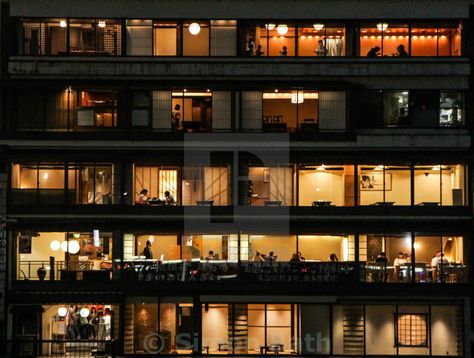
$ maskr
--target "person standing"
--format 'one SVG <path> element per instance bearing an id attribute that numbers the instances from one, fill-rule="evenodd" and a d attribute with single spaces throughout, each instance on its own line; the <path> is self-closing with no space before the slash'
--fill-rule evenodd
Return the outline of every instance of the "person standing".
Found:
<path id="1" fill-rule="evenodd" d="M 153 255 L 152 248 L 151 249 L 152 244 L 150 240 L 147 240 L 146 242 L 146 246 L 143 251 L 143 254 L 147 260 L 153 259 Z"/>

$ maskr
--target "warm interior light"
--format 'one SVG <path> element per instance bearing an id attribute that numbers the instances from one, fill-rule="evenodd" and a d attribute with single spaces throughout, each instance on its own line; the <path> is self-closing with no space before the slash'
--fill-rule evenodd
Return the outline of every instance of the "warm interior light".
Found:
<path id="1" fill-rule="evenodd" d="M 274 29 L 276 25 L 271 23 L 267 24 L 265 24 L 265 26 L 268 30 L 272 30 Z"/>
<path id="2" fill-rule="evenodd" d="M 294 91 L 296 92 L 292 92 L 291 97 L 291 103 L 294 104 L 300 104 L 304 102 L 304 92 L 300 91 Z"/>
<path id="3" fill-rule="evenodd" d="M 57 240 L 53 240 L 50 244 L 50 249 L 53 251 L 58 251 L 61 247 L 61 243 Z"/>
<path id="4" fill-rule="evenodd" d="M 388 28 L 388 24 L 386 23 L 379 23 L 378 22 L 377 27 L 379 31 L 384 31 Z"/>
<path id="5" fill-rule="evenodd" d="M 189 31 L 192 35 L 196 35 L 199 34 L 201 29 L 199 24 L 194 22 L 189 25 Z"/>
<path id="6" fill-rule="evenodd" d="M 88 317 L 90 312 L 88 308 L 82 308 L 80 311 L 80 316 L 84 318 Z"/>
<path id="7" fill-rule="evenodd" d="M 277 30 L 278 34 L 282 35 L 286 35 L 288 31 L 288 26 L 286 24 L 282 24 L 277 26 Z"/>
<path id="8" fill-rule="evenodd" d="M 43 174 L 43 179 L 46 179 L 44 180 L 48 179 L 49 174 L 47 173 L 49 172 L 47 172 Z"/>
<path id="9" fill-rule="evenodd" d="M 78 241 L 72 240 L 74 241 L 69 241 L 68 250 L 69 253 L 73 254 L 77 254 L 80 250 L 80 245 Z"/>
<path id="10" fill-rule="evenodd" d="M 326 167 L 323 163 L 321 166 L 317 167 L 317 169 L 315 170 L 322 171 L 326 170 Z"/>
<path id="11" fill-rule="evenodd" d="M 67 241 L 63 241 L 61 244 L 61 250 L 65 252 L 67 252 L 68 245 Z"/>
<path id="12" fill-rule="evenodd" d="M 67 25 L 66 21 L 65 20 L 61 20 L 59 24 L 59 25 L 61 28 L 65 28 Z"/>
<path id="13" fill-rule="evenodd" d="M 324 28 L 324 24 L 320 24 L 316 23 L 318 24 L 313 24 L 313 26 L 315 29 L 315 30 L 319 31 L 323 29 Z"/>
<path id="14" fill-rule="evenodd" d="M 64 307 L 59 307 L 57 312 L 60 317 L 65 317 L 67 313 L 67 309 Z"/>
<path id="15" fill-rule="evenodd" d="M 74 233 L 73 236 L 74 238 L 79 239 L 81 235 L 80 233 Z"/>
<path id="16" fill-rule="evenodd" d="M 283 92 L 279 92 L 276 89 L 274 93 L 268 92 L 264 92 L 263 95 L 263 99 L 274 100 L 296 100 L 296 93 Z M 304 93 L 299 91 L 298 95 L 300 100 L 318 99 L 318 93 L 314 93 L 308 92 Z M 299 102 L 297 103 L 302 103 L 303 101 Z M 296 105 L 296 102 L 292 102 L 290 103 L 295 103 Z"/>
<path id="17" fill-rule="evenodd" d="M 107 27 L 106 26 L 106 22 L 103 20 L 99 20 L 98 23 L 98 27 L 103 28 Z"/>

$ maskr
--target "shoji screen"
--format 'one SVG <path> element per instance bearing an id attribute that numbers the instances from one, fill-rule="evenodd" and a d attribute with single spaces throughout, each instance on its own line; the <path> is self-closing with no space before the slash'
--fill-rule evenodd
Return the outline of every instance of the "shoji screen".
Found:
<path id="1" fill-rule="evenodd" d="M 204 167 L 204 200 L 213 200 L 215 205 L 228 205 L 229 187 L 229 171 L 227 167 Z"/>
<path id="2" fill-rule="evenodd" d="M 237 29 L 235 20 L 212 20 L 211 23 L 211 56 L 236 56 L 236 39 Z"/>
<path id="3" fill-rule="evenodd" d="M 134 56 L 151 56 L 152 54 L 153 35 L 152 34 L 153 29 L 151 20 L 127 20 L 127 55 Z"/>
<path id="4" fill-rule="evenodd" d="M 342 131 L 346 129 L 346 96 L 345 92 L 321 91 L 319 93 L 319 129 L 322 131 Z"/>
<path id="5" fill-rule="evenodd" d="M 157 129 L 171 131 L 171 125 L 172 103 L 172 96 L 171 91 L 152 91 L 153 115 L 153 120 L 152 118 L 153 125 L 153 129 Z"/>
<path id="6" fill-rule="evenodd" d="M 270 167 L 270 201 L 281 201 L 283 206 L 292 206 L 293 186 L 293 177 L 292 168 L 284 167 Z"/>
<path id="7" fill-rule="evenodd" d="M 217 91 L 212 93 L 212 126 L 213 130 L 231 130 L 231 108 L 232 110 L 231 101 L 231 92 L 227 91 Z"/>
<path id="8" fill-rule="evenodd" d="M 242 104 L 242 130 L 261 131 L 262 127 L 262 92 L 256 91 L 244 91 L 241 96 Z"/>

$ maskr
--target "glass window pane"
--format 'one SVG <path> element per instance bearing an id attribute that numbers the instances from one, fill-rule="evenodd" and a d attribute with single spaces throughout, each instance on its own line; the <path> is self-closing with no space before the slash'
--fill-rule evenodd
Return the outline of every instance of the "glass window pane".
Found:
<path id="1" fill-rule="evenodd" d="M 297 127 L 297 110 L 299 97 L 304 100 L 304 94 L 299 93 L 296 91 L 283 91 L 279 90 L 278 92 L 263 92 L 263 122 L 262 126 L 264 132 L 282 132 L 295 131 Z M 308 116 L 315 112 L 310 108 L 308 108 Z M 309 101 L 307 106 L 312 106 Z"/>
<path id="2" fill-rule="evenodd" d="M 232 353 L 232 343 L 229 339 L 229 334 L 232 334 L 231 326 L 229 326 L 229 315 L 229 304 L 202 304 L 202 347 L 208 347 L 209 349 L 209 354 L 213 354 Z M 206 349 L 207 354 L 207 348 Z"/>
<path id="3" fill-rule="evenodd" d="M 396 91 L 398 92 L 385 91 L 383 94 L 383 111 L 384 125 L 387 127 L 401 127 L 410 125 L 409 124 L 408 95 L 408 91 Z"/>
<path id="4" fill-rule="evenodd" d="M 461 27 L 449 26 L 441 24 L 438 30 L 438 56 L 461 56 Z"/>
<path id="5" fill-rule="evenodd" d="M 331 56 L 344 56 L 345 52 L 345 29 L 343 25 L 333 24 L 316 23 L 298 27 L 298 56 L 316 56 L 320 57 Z"/>
<path id="6" fill-rule="evenodd" d="M 209 56 L 209 22 L 188 22 L 183 25 L 183 56 Z"/>
<path id="7" fill-rule="evenodd" d="M 179 28 L 176 23 L 154 23 L 154 56 L 177 56 L 177 50 L 178 34 Z M 185 35 L 184 39 L 188 39 L 187 35 Z M 188 31 L 188 28 L 185 28 L 185 31 Z"/>
<path id="8" fill-rule="evenodd" d="M 350 206 L 354 205 L 354 167 L 350 165 L 336 166 L 331 166 L 322 165 L 312 168 L 307 168 L 299 170 L 299 206 Z"/>
<path id="9" fill-rule="evenodd" d="M 272 260 L 269 253 L 273 253 L 277 261 L 289 261 L 293 253 L 296 253 L 296 236 L 276 235 L 249 235 L 249 260 L 253 260 L 258 251 L 265 260 Z"/>
<path id="10" fill-rule="evenodd" d="M 462 92 L 456 92 L 444 91 L 440 93 L 439 116 L 439 126 L 444 127 L 455 127 L 464 126 L 464 97 Z"/>
<path id="11" fill-rule="evenodd" d="M 383 24 L 381 24 L 380 29 L 377 26 L 377 24 L 361 24 L 360 45 L 360 56 L 375 57 L 382 55 L 382 42 Z"/>
<path id="12" fill-rule="evenodd" d="M 335 262 L 338 261 L 355 261 L 354 253 L 355 241 L 354 236 L 328 235 L 298 235 L 298 249 L 302 256 L 307 261 Z"/>
<path id="13" fill-rule="evenodd" d="M 437 29 L 436 25 L 430 24 L 413 24 L 411 31 L 411 56 L 437 56 L 437 48 L 438 36 Z"/>
<path id="14" fill-rule="evenodd" d="M 382 165 L 374 166 L 366 166 L 359 166 L 360 176 L 360 205 L 378 205 L 382 206 L 403 205 L 411 205 L 411 191 L 410 168 L 403 166 L 386 166 Z"/>
<path id="15" fill-rule="evenodd" d="M 269 56 L 295 56 L 295 39 L 296 31 L 295 27 L 290 26 L 286 24 L 275 24 L 275 26 L 266 28 L 265 26 L 260 26 L 260 32 L 259 43 L 264 51 L 266 47 Z"/>
<path id="16" fill-rule="evenodd" d="M 409 49 L 409 43 L 408 39 L 409 31 L 408 24 L 388 23 L 387 26 L 383 32 L 383 56 L 390 56 L 407 57 Z"/>
<path id="17" fill-rule="evenodd" d="M 152 56 L 153 34 L 152 20 L 127 20 L 127 55 L 138 56 Z"/>
<path id="18" fill-rule="evenodd" d="M 426 165 L 422 166 L 415 166 L 414 170 L 415 200 L 415 205 L 435 206 L 440 205 L 441 199 L 441 174 L 440 165 Z M 450 180 L 449 175 L 446 179 Z"/>

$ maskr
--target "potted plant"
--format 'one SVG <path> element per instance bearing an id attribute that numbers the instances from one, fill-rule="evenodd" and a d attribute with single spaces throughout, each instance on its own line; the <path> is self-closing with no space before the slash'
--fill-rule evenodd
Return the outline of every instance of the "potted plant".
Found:
<path id="1" fill-rule="evenodd" d="M 44 267 L 43 265 L 42 267 L 38 268 L 37 273 L 39 280 L 42 281 L 45 279 L 47 272 L 47 271 Z"/>

